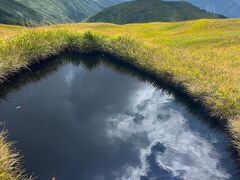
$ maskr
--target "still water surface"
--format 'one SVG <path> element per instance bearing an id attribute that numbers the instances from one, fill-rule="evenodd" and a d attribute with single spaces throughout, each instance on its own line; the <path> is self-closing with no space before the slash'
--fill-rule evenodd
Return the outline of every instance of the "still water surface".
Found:
<path id="1" fill-rule="evenodd" d="M 145 78 L 125 67 L 119 67 L 109 62 L 109 58 L 101 56 L 88 57 L 64 56 L 43 65 L 34 67 L 32 71 L 25 72 L 10 83 L 1 88 L 0 113 L 0 121 L 5 123 L 5 127 L 8 131 L 9 139 L 17 142 L 15 146 L 24 156 L 22 160 L 28 173 L 41 180 L 50 180 L 53 176 L 58 180 L 115 180 L 127 179 L 134 180 L 185 179 L 192 180 L 197 179 L 201 180 L 216 179 L 237 179 L 236 174 L 237 168 L 233 161 L 227 137 L 221 129 L 215 128 L 206 123 L 207 119 L 190 111 L 185 104 L 173 96 L 154 85 Z M 16 109 L 17 105 L 22 108 Z"/>

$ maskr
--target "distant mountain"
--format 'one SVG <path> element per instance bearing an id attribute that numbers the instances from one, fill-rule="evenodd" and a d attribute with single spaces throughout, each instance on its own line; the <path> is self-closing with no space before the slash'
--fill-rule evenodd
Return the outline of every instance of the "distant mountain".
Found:
<path id="1" fill-rule="evenodd" d="M 213 14 L 206 11 L 198 8 L 189 3 L 185 2 L 173 2 L 158 0 L 137 0 L 135 1 L 127 2 L 123 3 L 107 8 L 95 15 L 86 20 L 89 22 L 107 22 L 119 24 L 134 23 L 139 23 L 159 21 L 166 22 L 177 21 L 197 19 L 208 18 L 223 18 L 223 16 Z"/>
<path id="2" fill-rule="evenodd" d="M 50 23 L 54 21 L 47 17 L 46 17 L 39 13 L 13 0 L 0 0 L 0 23 L 10 24 L 27 25 L 33 25 L 49 23 Z"/>
<path id="3" fill-rule="evenodd" d="M 234 17 L 232 18 L 240 17 L 240 0 L 184 0 L 195 5 L 202 9 L 204 9 L 210 12 L 212 12 L 224 15 L 228 17 Z M 167 0 L 170 1 L 183 1 L 181 0 Z"/>
<path id="4" fill-rule="evenodd" d="M 14 0 L 34 10 L 55 21 L 59 23 L 68 22 L 78 22 L 94 14 L 107 7 L 123 2 L 125 0 Z"/>

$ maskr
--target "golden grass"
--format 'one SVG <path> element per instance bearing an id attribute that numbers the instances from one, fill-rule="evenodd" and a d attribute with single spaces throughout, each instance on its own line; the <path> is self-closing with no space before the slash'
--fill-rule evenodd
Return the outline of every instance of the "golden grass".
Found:
<path id="1" fill-rule="evenodd" d="M 29 179 L 25 176 L 24 176 L 20 166 L 19 159 L 19 155 L 14 149 L 12 144 L 6 141 L 5 137 L 6 135 L 3 131 L 0 135 L 0 179 L 3 180 L 24 180 Z"/>
<path id="2" fill-rule="evenodd" d="M 140 24 L 118 25 L 102 23 L 97 23 L 91 24 L 87 23 L 55 25 L 35 28 L 28 28 L 16 26 L 10 26 L 0 25 L 0 31 L 2 35 L 0 37 L 0 76 L 2 81 L 14 72 L 28 66 L 36 61 L 45 60 L 47 57 L 58 54 L 67 49 L 82 52 L 100 51 L 118 57 L 136 67 L 153 75 L 162 79 L 166 82 L 176 86 L 187 94 L 195 101 L 200 103 L 208 110 L 210 115 L 215 117 L 219 120 L 227 123 L 227 128 L 233 139 L 235 145 L 240 153 L 240 19 L 225 19 L 223 20 L 202 20 L 171 23 L 154 23 Z"/>

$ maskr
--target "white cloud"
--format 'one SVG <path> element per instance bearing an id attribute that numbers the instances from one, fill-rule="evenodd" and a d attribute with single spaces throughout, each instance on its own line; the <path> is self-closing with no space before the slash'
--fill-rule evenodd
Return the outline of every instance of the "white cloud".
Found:
<path id="1" fill-rule="evenodd" d="M 137 167 L 127 167 L 125 175 L 118 178 L 123 180 L 128 179 L 140 179 L 141 176 L 146 174 L 149 170 L 150 166 L 146 158 L 152 153 L 152 147 L 159 143 L 163 145 L 166 148 L 164 153 L 156 153 L 156 162 L 160 168 L 170 171 L 173 175 L 185 179 L 193 180 L 196 179 L 221 179 L 230 178 L 230 175 L 223 170 L 219 165 L 219 154 L 208 140 L 200 136 L 197 132 L 193 132 L 188 126 L 186 122 L 188 121 L 184 116 L 181 111 L 175 108 L 172 108 L 170 104 L 174 101 L 173 97 L 168 95 L 149 86 L 144 86 L 139 88 L 139 89 L 133 97 L 129 99 L 129 110 L 133 115 L 122 113 L 109 117 L 109 123 L 108 136 L 111 138 L 116 137 L 128 142 L 128 138 L 139 133 L 146 133 L 149 143 L 147 146 L 141 146 L 139 156 L 141 166 Z M 134 122 L 134 114 L 141 114 L 145 118 L 139 123 Z"/>

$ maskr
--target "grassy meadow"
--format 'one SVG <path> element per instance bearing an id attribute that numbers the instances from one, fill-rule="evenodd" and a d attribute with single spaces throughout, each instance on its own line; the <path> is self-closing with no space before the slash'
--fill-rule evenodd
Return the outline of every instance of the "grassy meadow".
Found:
<path id="1" fill-rule="evenodd" d="M 215 120 L 223 122 L 231 136 L 234 144 L 240 155 L 240 19 L 224 19 L 220 20 L 201 20 L 170 23 L 157 23 L 136 24 L 118 25 L 103 23 L 90 23 L 68 24 L 31 28 L 16 26 L 0 25 L 0 78 L 1 82 L 6 81 L 10 76 L 24 68 L 28 68 L 32 64 L 45 60 L 49 57 L 59 54 L 67 50 L 76 51 L 82 53 L 90 53 L 94 51 L 99 51 L 120 58 L 121 60 L 134 66 L 140 70 L 150 74 L 191 97 L 194 102 L 200 103 Z M 0 154 L 6 154 L 5 158 L 0 157 L 0 179 L 8 179 L 9 170 L 4 169 L 5 164 L 12 161 L 12 156 L 3 136 L 0 140 Z M 9 166 L 14 175 L 14 166 Z"/>

